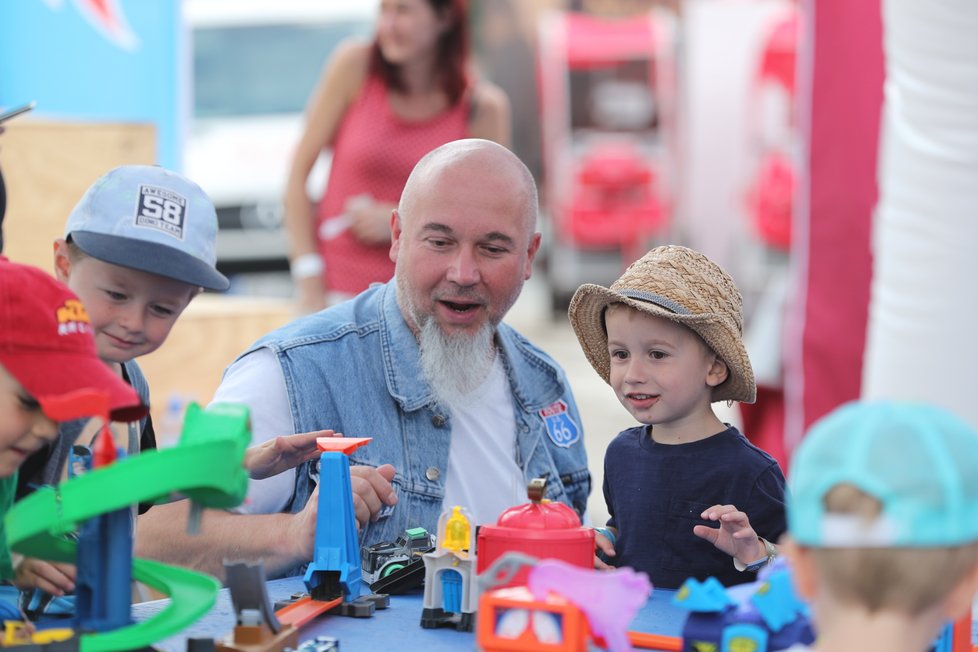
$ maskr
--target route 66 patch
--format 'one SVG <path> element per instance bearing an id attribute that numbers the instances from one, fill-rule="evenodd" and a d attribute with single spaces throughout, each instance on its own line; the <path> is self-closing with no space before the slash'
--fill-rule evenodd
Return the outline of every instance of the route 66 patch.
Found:
<path id="1" fill-rule="evenodd" d="M 560 400 L 539 411 L 539 414 L 543 420 L 549 437 L 557 446 L 567 448 L 578 442 L 581 436 L 581 430 L 579 426 L 570 416 L 567 405 L 564 401 Z"/>

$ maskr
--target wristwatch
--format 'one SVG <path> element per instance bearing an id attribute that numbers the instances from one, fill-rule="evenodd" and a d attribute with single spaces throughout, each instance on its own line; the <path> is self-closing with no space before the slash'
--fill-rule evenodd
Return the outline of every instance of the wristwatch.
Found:
<path id="1" fill-rule="evenodd" d="M 765 549 L 765 557 L 745 565 L 740 562 L 735 558 L 733 560 L 735 568 L 739 571 L 743 572 L 745 571 L 754 572 L 758 571 L 772 561 L 778 554 L 776 546 L 772 543 L 763 538 L 759 537 L 757 538 L 763 545 Z"/>

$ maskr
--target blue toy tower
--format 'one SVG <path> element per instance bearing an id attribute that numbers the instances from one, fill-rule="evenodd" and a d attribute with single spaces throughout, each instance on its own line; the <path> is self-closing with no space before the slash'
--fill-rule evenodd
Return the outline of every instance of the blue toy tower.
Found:
<path id="1" fill-rule="evenodd" d="M 354 438 L 324 437 L 318 439 L 319 448 L 323 451 L 320 461 L 320 482 L 316 532 L 313 557 L 304 576 L 305 584 L 314 600 L 327 601 L 342 597 L 347 601 L 357 600 L 361 593 L 361 570 L 356 522 L 353 503 L 348 454 L 369 442 L 372 438 Z"/>
<path id="2" fill-rule="evenodd" d="M 131 624 L 132 516 L 131 507 L 121 509 L 96 516 L 83 523 L 80 529 L 77 553 L 76 608 L 75 625 L 78 631 L 112 631 Z M 107 428 L 103 428 L 98 437 L 92 459 L 92 468 L 107 467 L 115 462 L 117 454 L 112 436 Z"/>

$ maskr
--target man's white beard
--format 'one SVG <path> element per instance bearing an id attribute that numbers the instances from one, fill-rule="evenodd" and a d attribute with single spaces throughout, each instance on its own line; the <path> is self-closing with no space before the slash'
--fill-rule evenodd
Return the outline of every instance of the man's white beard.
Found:
<path id="1" fill-rule="evenodd" d="M 439 403 L 452 407 L 464 407 L 477 399 L 479 393 L 473 393 L 487 378 L 493 366 L 495 351 L 493 339 L 494 327 L 487 321 L 475 334 L 461 333 L 445 334 L 434 319 L 427 319 L 421 327 L 419 338 L 421 369 Z"/>

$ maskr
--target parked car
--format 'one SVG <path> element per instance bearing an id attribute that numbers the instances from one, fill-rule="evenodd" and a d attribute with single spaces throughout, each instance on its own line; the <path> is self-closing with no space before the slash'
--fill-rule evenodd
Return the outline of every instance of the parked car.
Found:
<path id="1" fill-rule="evenodd" d="M 370 38 L 379 0 L 336 1 L 332 0 L 187 0 L 183 6 L 192 50 L 193 107 L 188 140 L 184 149 L 184 172 L 201 185 L 216 205 L 220 228 L 217 245 L 218 265 L 226 272 L 286 268 L 286 241 L 282 224 L 282 200 L 292 152 L 302 132 L 304 107 L 331 52 L 341 40 L 354 34 Z M 324 155 L 309 179 L 310 196 L 316 198 L 322 193 L 329 165 Z"/>

